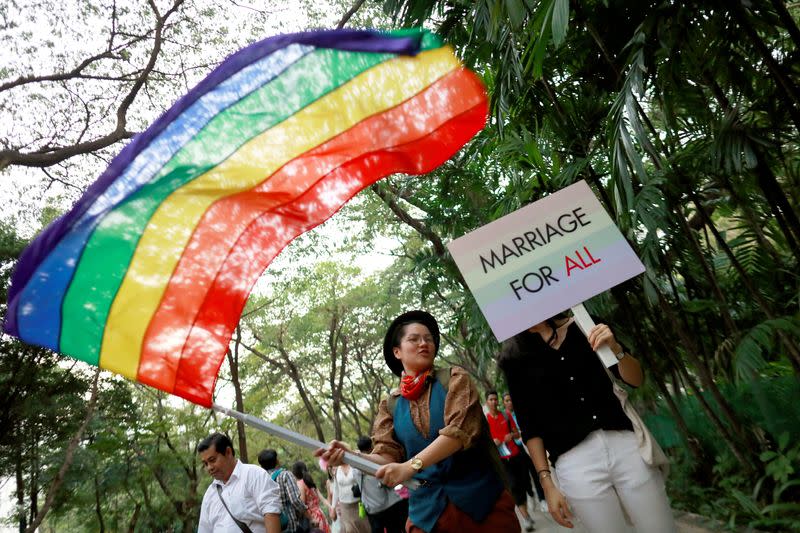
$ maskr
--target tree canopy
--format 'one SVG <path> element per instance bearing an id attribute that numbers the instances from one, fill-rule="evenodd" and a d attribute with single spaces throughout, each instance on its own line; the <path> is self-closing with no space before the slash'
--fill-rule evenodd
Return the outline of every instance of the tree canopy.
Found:
<path id="1" fill-rule="evenodd" d="M 664 0 L 389 0 L 331 4 L 324 14 L 308 3 L 309 24 L 384 27 L 426 26 L 439 33 L 484 80 L 491 100 L 491 117 L 485 129 L 455 157 L 426 177 L 390 176 L 361 194 L 320 230 L 297 240 L 267 272 L 268 282 L 252 295 L 229 349 L 218 387 L 218 400 L 323 440 L 368 434 L 379 400 L 395 383 L 379 356 L 384 327 L 401 309 L 426 308 L 442 319 L 443 360 L 464 366 L 483 389 L 505 387 L 493 361 L 499 347 L 445 247 L 447 242 L 579 180 L 587 181 L 646 266 L 647 273 L 587 302 L 591 312 L 607 321 L 644 364 L 648 382 L 631 396 L 675 464 L 667 486 L 674 506 L 716 518 L 730 526 L 745 525 L 776 531 L 800 527 L 800 347 L 800 170 L 799 5 L 778 0 L 675 2 Z M 0 271 L 5 292 L 15 258 L 40 222 L 75 199 L 119 148 L 230 52 L 262 35 L 287 12 L 254 4 L 153 1 L 134 7 L 88 3 L 79 10 L 4 8 L 1 37 L 11 53 L 0 65 L 0 104 L 7 119 L 0 127 L 0 172 L 12 201 L 36 208 L 5 218 L 0 228 Z M 79 530 L 192 530 L 206 483 L 193 452 L 198 439 L 219 428 L 229 431 L 242 458 L 252 460 L 262 446 L 277 447 L 283 457 L 307 457 L 306 452 L 140 386 L 102 374 L 92 411 L 92 371 L 53 354 L 4 337 L 0 366 L 0 398 L 4 398 L 2 476 L 14 479 L 16 514 L 8 519 L 23 528 L 35 522 L 47 495 L 52 509 L 43 526 Z M 375 270 L 365 260 L 382 241 L 391 243 L 390 265 Z M 78 434 L 73 460 L 51 495 L 71 439 Z M 47 36 L 30 29 L 38 23 L 54 28 Z"/>

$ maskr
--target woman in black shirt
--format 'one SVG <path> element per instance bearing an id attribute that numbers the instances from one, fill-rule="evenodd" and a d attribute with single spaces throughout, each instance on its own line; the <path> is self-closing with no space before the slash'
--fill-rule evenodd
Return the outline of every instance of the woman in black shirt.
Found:
<path id="1" fill-rule="evenodd" d="M 505 342 L 498 362 L 506 378 L 524 441 L 530 453 L 544 490 L 550 513 L 559 524 L 571 528 L 573 511 L 591 532 L 616 533 L 625 529 L 622 505 L 638 531 L 655 532 L 673 532 L 675 528 L 660 472 L 644 463 L 638 452 L 638 444 L 630 421 L 623 411 L 601 362 L 594 351 L 605 343 L 617 355 L 618 363 L 609 369 L 615 376 L 633 387 L 641 386 L 643 375 L 639 362 L 619 344 L 608 326 L 599 323 L 585 337 L 572 318 L 556 317 L 532 327 Z M 559 487 L 553 483 L 546 453 L 555 466 Z"/>

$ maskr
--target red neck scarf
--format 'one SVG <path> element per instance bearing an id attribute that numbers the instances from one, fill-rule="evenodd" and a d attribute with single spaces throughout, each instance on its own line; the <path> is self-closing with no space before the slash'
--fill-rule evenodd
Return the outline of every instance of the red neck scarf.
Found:
<path id="1" fill-rule="evenodd" d="M 427 379 L 431 372 L 431 368 L 415 376 L 409 376 L 404 370 L 401 377 L 400 393 L 403 397 L 410 401 L 418 399 L 424 390 L 427 384 Z"/>

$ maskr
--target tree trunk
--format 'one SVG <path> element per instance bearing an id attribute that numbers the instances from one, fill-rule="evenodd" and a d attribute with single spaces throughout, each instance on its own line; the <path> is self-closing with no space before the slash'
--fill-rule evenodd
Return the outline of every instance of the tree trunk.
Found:
<path id="1" fill-rule="evenodd" d="M 697 197 L 696 193 L 692 192 L 691 194 L 693 201 L 699 212 L 704 218 L 706 225 L 711 231 L 714 236 L 716 241 L 728 258 L 732 265 L 739 274 L 740 278 L 748 292 L 752 295 L 754 299 L 766 316 L 770 319 L 777 318 L 770 305 L 758 291 L 753 284 L 749 276 L 736 258 L 727 243 L 722 237 L 711 219 L 707 216 L 703 207 Z M 778 330 L 777 334 L 787 351 L 796 375 L 800 376 L 800 351 L 796 345 L 782 332 Z"/>
<path id="2" fill-rule="evenodd" d="M 361 424 L 361 419 L 364 418 L 358 410 L 357 405 L 346 398 L 343 395 L 341 405 L 346 413 L 350 413 L 347 419 L 350 425 L 354 430 L 356 434 L 360 436 L 364 434 Z"/>
<path id="3" fill-rule="evenodd" d="M 706 276 L 707 281 L 711 286 L 714 297 L 720 307 L 722 319 L 725 326 L 726 332 L 729 336 L 735 336 L 738 330 L 732 320 L 730 310 L 723 292 L 711 267 L 706 260 L 704 252 L 697 241 L 682 212 L 676 208 L 675 213 L 676 217 L 683 232 L 690 244 L 696 258 L 699 262 Z"/>
<path id="4" fill-rule="evenodd" d="M 27 519 L 25 511 L 25 484 L 23 475 L 22 456 L 20 451 L 21 447 L 15 447 L 17 459 L 15 467 L 16 479 L 17 508 L 19 532 L 24 533 L 27 528 Z"/>
<path id="5" fill-rule="evenodd" d="M 760 247 L 768 252 L 772 260 L 779 269 L 786 268 L 780 255 L 764 233 L 760 220 L 748 201 L 742 197 L 728 178 L 727 173 L 723 178 L 720 186 L 729 192 L 734 202 L 735 206 L 741 210 L 748 225 L 749 229 L 753 232 Z"/>
<path id="6" fill-rule="evenodd" d="M 148 486 L 143 480 L 139 480 L 139 486 L 143 495 L 144 507 L 145 511 L 152 514 L 154 510 L 150 497 Z"/>
<path id="7" fill-rule="evenodd" d="M 338 23 L 336 27 L 337 29 L 341 29 L 348 23 L 350 19 L 362 6 L 365 2 L 365 0 L 356 0 L 353 5 L 343 16 Z"/>
<path id="8" fill-rule="evenodd" d="M 789 245 L 793 252 L 798 263 L 800 263 L 800 226 L 800 221 L 792 207 L 789 203 L 786 195 L 768 164 L 765 157 L 760 150 L 756 150 L 757 164 L 755 169 L 759 186 L 764 193 Z"/>
<path id="9" fill-rule="evenodd" d="M 30 479 L 28 488 L 30 493 L 29 520 L 32 523 L 38 513 L 38 502 L 39 486 L 38 482 L 39 462 L 38 458 L 39 452 L 39 439 L 38 432 L 34 431 L 31 436 L 30 449 L 31 449 L 30 458 Z"/>
<path id="10" fill-rule="evenodd" d="M 444 261 L 448 267 L 449 272 L 465 291 L 470 291 L 460 271 L 455 265 L 454 261 L 447 251 L 443 241 L 440 236 L 423 222 L 414 218 L 398 204 L 396 196 L 380 183 L 376 183 L 369 188 L 384 202 L 400 221 L 408 225 L 422 236 L 426 241 L 430 242 L 433 247 L 435 254 Z"/>
<path id="11" fill-rule="evenodd" d="M 289 360 L 288 354 L 283 351 L 281 351 L 286 367 L 288 368 L 289 374 L 298 390 L 304 405 L 311 419 L 317 433 L 318 440 L 325 442 L 324 431 L 320 420 L 310 396 L 302 380 L 299 370 L 295 364 Z"/>
<path id="12" fill-rule="evenodd" d="M 758 147 L 754 146 L 752 148 L 756 155 L 757 162 L 755 170 L 758 183 L 782 231 L 787 242 L 795 257 L 796 261 L 800 263 L 800 223 L 785 194 L 761 151 Z M 738 113 L 731 105 L 718 83 L 707 75 L 704 79 L 718 103 L 727 113 Z"/>
<path id="13" fill-rule="evenodd" d="M 303 403 L 309 415 L 317 433 L 317 439 L 325 443 L 324 431 L 322 427 L 321 422 L 311 398 L 306 389 L 299 371 L 297 367 L 291 360 L 283 345 L 282 337 L 279 337 L 275 343 L 268 345 L 278 351 L 281 357 L 280 360 L 273 359 L 257 349 L 241 343 L 246 349 L 261 359 L 270 364 L 285 371 L 289 376 L 297 388 Z M 253 333 L 254 336 L 259 343 L 267 345 L 257 334 Z"/>
<path id="14" fill-rule="evenodd" d="M 726 444 L 748 473 L 755 476 L 759 474 L 753 465 L 758 464 L 756 455 L 748 452 L 746 447 L 741 446 L 740 444 L 707 400 L 702 390 L 685 368 L 679 368 L 683 378 L 694 394 L 703 410 Z"/>
<path id="15" fill-rule="evenodd" d="M 687 332 L 690 330 L 682 313 L 676 314 L 664 296 L 659 291 L 658 296 L 661 313 L 659 317 L 651 316 L 652 324 L 668 324 L 672 326 L 672 331 L 680 340 L 686 354 L 698 371 L 702 385 L 712 394 L 735 434 L 730 433 L 726 427 L 702 397 L 698 398 L 711 420 L 720 432 L 731 450 L 738 459 L 743 462 L 743 467 L 755 476 L 754 464 L 758 464 L 757 457 L 747 451 L 759 449 L 751 440 L 731 408 L 718 389 L 704 361 L 698 354 L 703 353 L 701 349 Z M 680 372 L 685 381 L 698 396 L 701 392 L 680 362 L 676 357 L 674 366 Z M 660 330 L 656 327 L 655 332 L 661 343 L 665 353 L 672 355 L 671 347 L 674 343 L 661 338 Z M 680 301 L 670 270 L 665 267 L 676 301 Z M 651 311 L 649 307 L 645 306 L 646 311 Z"/>
<path id="16" fill-rule="evenodd" d="M 39 527 L 49 511 L 52 505 L 56 495 L 62 484 L 65 476 L 72 463 L 75 452 L 89 423 L 93 417 L 97 399 L 100 368 L 97 368 L 94 377 L 90 398 L 87 406 L 85 418 L 76 433 L 68 444 L 64 460 L 57 474 L 48 490 L 44 505 L 30 525 L 25 531 L 27 533 L 32 533 Z"/>
<path id="17" fill-rule="evenodd" d="M 594 184 L 600 195 L 601 199 L 609 214 L 614 215 L 615 211 L 614 206 L 599 176 L 591 165 L 587 165 L 587 170 L 590 181 Z M 587 153 L 585 157 L 589 157 Z"/>
<path id="18" fill-rule="evenodd" d="M 199 510 L 197 494 L 198 483 L 197 468 L 197 462 L 193 461 L 191 463 L 191 473 L 189 476 L 189 494 L 186 500 L 187 514 L 187 520 L 191 523 L 196 523 L 199 519 Z M 191 527 L 187 527 L 183 531 L 190 531 Z"/>
<path id="19" fill-rule="evenodd" d="M 342 394 L 344 382 L 344 377 L 347 367 L 347 351 L 346 342 L 341 342 L 339 316 L 339 311 L 337 307 L 333 312 L 329 326 L 328 344 L 331 357 L 330 383 L 331 389 L 332 405 L 331 409 L 333 417 L 334 431 L 335 439 L 339 440 L 343 439 L 342 425 L 340 411 Z M 337 372 L 336 363 L 340 354 L 341 356 L 341 363 Z"/>
<path id="20" fill-rule="evenodd" d="M 704 455 L 696 439 L 692 436 L 684 418 L 668 389 L 662 380 L 657 376 L 652 376 L 652 378 L 667 404 L 680 433 L 685 441 L 694 460 L 698 463 L 702 461 Z"/>
<path id="21" fill-rule="evenodd" d="M 656 337 L 659 341 L 668 357 L 674 362 L 674 367 L 678 372 L 683 380 L 692 391 L 709 419 L 719 432 L 721 436 L 732 452 L 742 464 L 748 463 L 747 454 L 741 450 L 734 437 L 704 397 L 703 392 L 690 375 L 677 356 L 670 351 L 670 343 L 662 337 L 659 329 L 655 329 Z M 659 302 L 663 315 L 667 318 L 667 322 L 671 325 L 673 331 L 683 331 L 681 325 L 676 323 L 674 315 L 669 311 L 669 304 L 665 301 L 663 297 L 659 297 Z"/>
<path id="22" fill-rule="evenodd" d="M 141 505 L 137 503 L 134 508 L 133 513 L 128 523 L 128 533 L 135 533 L 138 520 L 141 509 Z"/>
<path id="23" fill-rule="evenodd" d="M 684 398 L 682 389 L 683 385 L 679 375 L 673 366 L 670 370 L 672 384 L 673 394 L 675 398 L 676 403 L 683 402 Z"/>
<path id="24" fill-rule="evenodd" d="M 774 79 L 780 91 L 786 99 L 786 107 L 792 118 L 796 128 L 800 130 L 800 96 L 794 83 L 789 79 L 781 65 L 776 61 L 767 45 L 760 37 L 748 18 L 748 14 L 742 4 L 742 0 L 732 0 L 725 3 L 729 8 L 734 18 L 742 29 L 744 34 L 755 48 Z"/>
<path id="25" fill-rule="evenodd" d="M 711 393 L 732 429 L 733 433 L 730 432 L 723 422 L 719 419 L 714 411 L 707 403 L 701 392 L 684 368 L 676 366 L 681 373 L 684 380 L 697 396 L 708 416 L 741 464 L 751 475 L 755 475 L 756 471 L 753 465 L 758 464 L 755 452 L 759 449 L 754 446 L 749 446 L 749 439 L 735 414 L 716 386 L 705 364 L 697 354 L 698 350 L 693 340 L 687 333 L 687 329 L 676 321 L 675 314 L 661 294 L 659 300 L 662 315 L 672 326 L 673 332 L 678 334 L 686 354 L 697 370 L 703 387 Z"/>
<path id="26" fill-rule="evenodd" d="M 243 401 L 242 389 L 239 374 L 239 348 L 241 344 L 241 327 L 237 325 L 233 352 L 229 347 L 226 354 L 228 359 L 231 375 L 231 379 L 234 387 L 236 408 L 239 412 L 246 413 Z M 243 463 L 249 463 L 248 455 L 245 425 L 242 421 L 236 420 L 239 446 L 239 455 Z"/>
<path id="27" fill-rule="evenodd" d="M 692 438 L 687 425 L 681 413 L 669 392 L 663 379 L 656 372 L 651 372 L 650 377 L 656 383 L 657 387 L 664 397 L 669 409 L 673 416 L 680 432 L 688 446 L 691 454 L 699 462 L 702 458 L 702 451 L 698 446 L 696 441 Z M 631 331 L 635 331 L 635 325 L 631 321 L 632 317 L 637 316 L 633 312 L 633 307 L 630 302 L 626 293 L 619 289 L 612 289 L 612 293 L 623 309 L 624 316 L 629 318 L 627 326 Z M 644 345 L 644 353 L 640 354 L 641 359 L 649 363 L 649 368 L 655 368 L 656 366 L 653 356 L 657 351 L 648 337 L 642 336 L 641 341 Z M 664 354 L 660 355 L 667 361 L 673 361 L 674 359 Z M 639 305 L 646 305 L 643 301 Z M 674 364 L 669 367 L 675 368 Z M 653 324 L 654 327 L 658 325 Z"/>
<path id="28" fill-rule="evenodd" d="M 98 530 L 101 533 L 105 533 L 105 528 L 103 515 L 102 511 L 100 489 L 99 482 L 97 474 L 95 474 L 94 477 L 95 506 L 95 514 L 97 515 L 99 527 Z"/>
<path id="29" fill-rule="evenodd" d="M 786 2 L 783 0 L 770 0 L 781 21 L 788 32 L 794 44 L 796 50 L 800 51 L 800 30 L 786 7 Z"/>

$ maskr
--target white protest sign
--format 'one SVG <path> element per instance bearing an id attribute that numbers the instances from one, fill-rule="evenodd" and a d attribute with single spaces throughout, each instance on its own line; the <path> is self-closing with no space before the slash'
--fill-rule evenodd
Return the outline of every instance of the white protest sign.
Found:
<path id="1" fill-rule="evenodd" d="M 447 246 L 498 341 L 502 341 L 643 272 L 645 268 L 586 183 L 581 181 L 507 215 L 451 242 Z"/>

